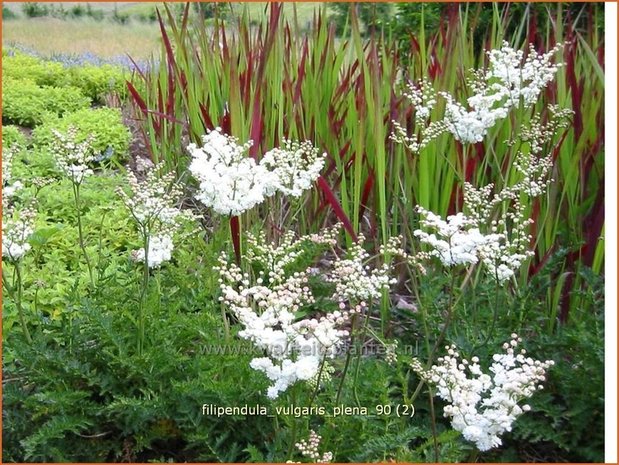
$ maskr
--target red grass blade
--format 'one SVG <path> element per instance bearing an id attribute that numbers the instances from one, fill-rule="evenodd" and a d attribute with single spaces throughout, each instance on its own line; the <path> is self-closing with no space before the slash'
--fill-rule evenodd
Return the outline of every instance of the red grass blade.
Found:
<path id="1" fill-rule="evenodd" d="M 367 178 L 364 185 L 360 202 L 359 216 L 358 221 L 361 223 L 363 217 L 366 209 L 369 198 L 373 188 L 375 175 L 373 170 L 370 170 Z"/>
<path id="2" fill-rule="evenodd" d="M 166 31 L 164 23 L 158 9 L 156 11 L 158 19 L 162 37 L 166 51 L 167 58 L 168 60 L 168 64 L 175 68 L 176 66 L 173 50 L 169 37 Z"/>
<path id="3" fill-rule="evenodd" d="M 356 234 L 354 232 L 351 222 L 342 208 L 337 198 L 333 192 L 330 188 L 326 180 L 321 176 L 320 176 L 317 181 L 318 186 L 325 196 L 327 201 L 331 206 L 337 218 L 341 221 L 343 225 L 346 230 L 355 241 L 357 240 Z"/>

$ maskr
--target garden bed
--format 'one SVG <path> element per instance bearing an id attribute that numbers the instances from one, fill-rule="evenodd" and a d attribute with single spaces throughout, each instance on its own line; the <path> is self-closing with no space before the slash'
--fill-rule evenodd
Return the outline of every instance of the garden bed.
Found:
<path id="1" fill-rule="evenodd" d="M 205 11 L 162 5 L 157 12 L 162 52 L 148 61 L 96 62 L 43 57 L 17 46 L 3 49 L 3 458 L 5 462 L 287 462 L 396 462 L 602 461 L 604 446 L 604 48 L 600 8 L 585 3 L 577 16 L 561 4 L 533 7 L 471 4 L 439 8 L 398 5 L 397 15 L 411 19 L 409 31 L 354 7 L 334 24 L 321 9 L 306 29 L 278 4 L 270 4 L 263 17 L 232 11 L 204 22 Z"/>

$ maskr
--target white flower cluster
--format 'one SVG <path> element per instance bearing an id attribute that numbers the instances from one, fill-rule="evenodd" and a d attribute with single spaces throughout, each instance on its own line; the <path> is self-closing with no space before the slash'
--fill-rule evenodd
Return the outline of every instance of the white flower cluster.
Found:
<path id="1" fill-rule="evenodd" d="M 9 260 L 16 261 L 18 260 L 31 249 L 28 239 L 34 231 L 34 223 L 36 211 L 33 207 L 29 207 L 18 210 L 13 201 L 17 193 L 23 186 L 21 182 L 13 179 L 12 172 L 13 161 L 16 154 L 16 148 L 2 149 L 2 178 L 3 182 L 2 195 L 2 256 Z"/>
<path id="2" fill-rule="evenodd" d="M 117 192 L 134 219 L 143 238 L 147 238 L 148 243 L 147 252 L 145 246 L 131 253 L 134 260 L 140 262 L 147 261 L 149 267 L 156 268 L 166 261 L 170 260 L 174 245 L 172 239 L 182 223 L 192 217 L 190 212 L 181 210 L 178 206 L 182 197 L 182 188 L 174 179 L 174 173 L 169 173 L 160 177 L 158 173 L 163 166 L 159 164 L 149 170 L 143 182 L 139 182 L 134 173 L 128 171 L 127 176 L 127 184 L 130 190 L 129 195 L 120 187 Z"/>
<path id="3" fill-rule="evenodd" d="M 247 238 L 248 248 L 245 258 L 251 263 L 259 265 L 264 268 L 259 279 L 265 279 L 272 283 L 280 283 L 284 281 L 286 277 L 286 267 L 294 262 L 303 254 L 304 250 L 309 243 L 319 244 L 332 246 L 336 246 L 336 239 L 340 226 L 339 224 L 334 227 L 326 230 L 319 234 L 314 234 L 301 237 L 297 240 L 293 231 L 287 231 L 282 237 L 278 245 L 267 242 L 264 233 L 260 233 L 257 237 L 251 233 L 247 233 Z"/>
<path id="4" fill-rule="evenodd" d="M 217 128 L 202 137 L 203 146 L 199 147 L 195 144 L 190 144 L 187 148 L 193 159 L 189 167 L 190 172 L 199 182 L 199 191 L 196 198 L 208 207 L 212 208 L 218 213 L 224 215 L 238 215 L 260 203 L 275 192 L 273 187 L 274 183 L 271 173 L 246 154 L 252 143 L 251 141 L 243 145 L 239 145 L 237 139 L 221 133 L 221 129 Z"/>
<path id="5" fill-rule="evenodd" d="M 173 239 L 168 235 L 163 234 L 159 235 L 155 235 L 148 238 L 148 254 L 146 254 L 144 248 L 137 249 L 132 254 L 132 258 L 137 262 L 144 262 L 145 259 L 148 260 L 148 264 L 149 268 L 159 268 L 163 262 L 171 260 L 171 257 L 174 246 Z"/>
<path id="6" fill-rule="evenodd" d="M 534 104 L 542 91 L 554 77 L 560 65 L 551 63 L 552 58 L 560 48 L 560 44 L 547 53 L 539 56 L 532 45 L 525 60 L 522 50 L 514 50 L 505 41 L 501 49 L 488 51 L 489 68 L 483 75 L 483 79 L 476 83 L 476 93 L 468 99 L 469 111 L 454 101 L 451 95 L 442 92 L 447 101 L 445 121 L 448 130 L 458 140 L 465 143 L 474 143 L 482 141 L 488 130 L 500 120 L 506 118 L 510 109 L 518 105 L 521 100 L 526 108 Z"/>
<path id="7" fill-rule="evenodd" d="M 437 215 L 420 207 L 416 207 L 421 216 L 420 223 L 422 228 L 436 231 L 429 233 L 422 229 L 415 230 L 414 235 L 420 239 L 421 243 L 428 244 L 433 248 L 429 255 L 437 256 L 445 266 L 472 264 L 479 262 L 480 249 L 493 242 L 498 242 L 501 236 L 496 233 L 486 236 L 481 233 L 473 221 L 461 213 L 449 216 L 444 220 Z"/>
<path id="8" fill-rule="evenodd" d="M 275 189 L 285 195 L 290 195 L 294 197 L 300 197 L 303 191 L 310 189 L 313 183 L 319 176 L 321 171 L 324 166 L 326 154 L 323 154 L 308 141 L 302 143 L 284 140 L 282 148 L 275 148 L 265 153 L 260 163 L 274 174 Z"/>
<path id="9" fill-rule="evenodd" d="M 553 361 L 542 362 L 526 356 L 525 349 L 515 353 L 521 339 L 513 333 L 511 341 L 503 346 L 505 353 L 495 354 L 489 370 L 493 375 L 483 373 L 477 357 L 472 357 L 470 361 L 461 358 L 455 346 L 446 346 L 447 355 L 438 359 L 439 363 L 426 372 L 417 359 L 410 365 L 424 379 L 436 387 L 438 396 L 449 403 L 444 409 L 444 415 L 451 418 L 452 427 L 463 434 L 464 438 L 474 443 L 480 451 L 485 451 L 503 444 L 500 437 L 503 433 L 511 431 L 513 422 L 523 413 L 531 409 L 528 405 L 518 405 L 521 401 L 532 396 L 534 392 L 543 388 L 541 384 L 545 379 L 546 370 L 553 365 Z"/>
<path id="10" fill-rule="evenodd" d="M 2 256 L 13 261 L 17 261 L 31 249 L 28 240 L 34 231 L 34 223 L 36 215 L 36 211 L 30 207 L 24 208 L 18 211 L 13 205 L 9 206 L 3 206 L 2 231 Z"/>
<path id="11" fill-rule="evenodd" d="M 400 125 L 397 121 L 393 121 L 394 131 L 390 138 L 399 143 L 406 145 L 412 153 L 417 153 L 422 149 L 431 141 L 447 130 L 446 125 L 441 121 L 433 121 L 426 124 L 432 110 L 436 106 L 438 96 L 429 80 L 423 79 L 416 85 L 408 82 L 407 89 L 403 94 L 413 105 L 415 112 L 415 126 L 421 128 L 420 133 L 409 136 L 405 128 Z"/>
<path id="12" fill-rule="evenodd" d="M 223 134 L 219 127 L 202 137 L 202 148 L 192 143 L 187 148 L 193 159 L 188 169 L 199 182 L 199 191 L 195 198 L 221 215 L 238 215 L 260 203 L 278 191 L 287 195 L 300 196 L 302 191 L 310 188 L 312 182 L 316 180 L 324 163 L 324 155 L 319 157 L 319 152 L 308 142 L 301 143 L 284 141 L 284 149 L 276 148 L 266 153 L 260 163 L 245 154 L 252 145 L 252 140 L 240 146 L 236 138 Z"/>
<path id="13" fill-rule="evenodd" d="M 338 304 L 338 310 L 319 317 L 311 316 L 299 319 L 298 314 L 314 302 L 314 296 L 309 285 L 309 277 L 313 269 L 309 268 L 302 272 L 293 272 L 290 266 L 303 252 L 303 248 L 313 243 L 334 247 L 337 227 L 328 230 L 322 234 L 303 236 L 295 241 L 293 235 L 287 233 L 281 240 L 280 245 L 266 244 L 264 236 L 249 236 L 247 252 L 245 258 L 250 264 L 262 267 L 255 278 L 241 270 L 236 264 L 228 262 L 225 256 L 220 257 L 218 269 L 220 275 L 221 303 L 231 311 L 243 326 L 238 336 L 252 341 L 255 346 L 265 352 L 265 356 L 252 360 L 251 367 L 266 374 L 272 383 L 266 394 L 271 398 L 276 398 L 291 385 L 301 380 L 316 385 L 320 367 L 325 359 L 335 357 L 350 334 L 344 327 L 352 317 L 367 311 L 364 296 L 376 297 L 391 281 L 387 274 L 389 267 L 385 266 L 376 272 L 363 262 L 369 257 L 359 244 L 353 248 L 352 259 L 321 261 L 325 268 L 320 270 L 325 282 L 335 283 L 336 291 L 331 301 Z M 385 250 L 394 251 L 396 241 L 390 241 Z"/>
<path id="14" fill-rule="evenodd" d="M 535 114 L 528 125 L 520 130 L 520 141 L 529 143 L 530 153 L 526 154 L 521 151 L 517 153 L 514 164 L 514 169 L 521 175 L 521 179 L 513 189 L 525 193 L 531 197 L 537 197 L 543 194 L 548 186 L 552 181 L 550 174 L 553 167 L 553 155 L 541 156 L 545 144 L 551 141 L 557 130 L 569 127 L 569 118 L 574 112 L 569 109 L 560 109 L 552 104 L 548 109 L 548 122 L 542 123 L 542 114 Z M 513 145 L 516 141 L 508 141 Z"/>
<path id="15" fill-rule="evenodd" d="M 393 343 L 388 343 L 384 345 L 385 349 L 385 360 L 387 364 L 391 366 L 397 363 L 398 358 L 397 353 L 398 343 L 397 339 L 392 342 Z"/>
<path id="16" fill-rule="evenodd" d="M 51 130 L 54 138 L 51 151 L 59 170 L 75 184 L 81 184 L 85 178 L 93 174 L 93 170 L 88 165 L 96 159 L 92 146 L 94 136 L 90 135 L 82 142 L 78 142 L 78 129 L 74 126 L 70 126 L 65 135 L 56 130 Z"/>
<path id="17" fill-rule="evenodd" d="M 487 52 L 490 64 L 484 80 L 490 84 L 490 89 L 499 94 L 507 96 L 510 101 L 509 105 L 517 105 L 521 97 L 526 108 L 535 103 L 542 90 L 553 80 L 556 73 L 561 65 L 552 63 L 553 56 L 563 47 L 559 43 L 548 52 L 541 55 L 537 53 L 534 46 L 530 44 L 527 56 L 523 61 L 524 55 L 523 51 L 512 49 L 505 41 L 501 49 Z M 491 84 L 495 78 L 499 83 Z"/>
<path id="18" fill-rule="evenodd" d="M 335 291 L 334 298 L 356 302 L 374 299 L 380 299 L 383 289 L 387 289 L 398 280 L 390 278 L 391 266 L 386 260 L 380 267 L 373 267 L 369 264 L 370 255 L 363 247 L 365 238 L 361 233 L 358 237 L 358 242 L 352 245 L 347 258 L 336 258 L 332 264 L 332 270 L 324 279 L 328 282 L 335 284 Z M 381 251 L 383 256 L 386 253 L 385 249 Z"/>
<path id="19" fill-rule="evenodd" d="M 421 243 L 429 245 L 431 249 L 428 255 L 437 257 L 443 265 L 448 266 L 475 264 L 481 261 L 490 272 L 501 283 L 511 278 L 520 267 L 525 259 L 533 254 L 527 248 L 530 237 L 527 233 L 527 228 L 531 221 L 521 221 L 523 205 L 516 202 L 515 212 L 505 212 L 505 217 L 500 221 L 490 220 L 490 233 L 485 234 L 480 231 L 480 225 L 484 223 L 476 220 L 475 216 L 467 216 L 462 213 L 449 216 L 444 220 L 437 215 L 420 207 L 416 207 L 421 216 L 420 223 L 422 229 L 414 230 L 414 235 L 419 238 Z M 512 226 L 512 235 L 508 234 L 508 221 Z M 468 190 L 473 188 L 467 185 Z"/>
<path id="20" fill-rule="evenodd" d="M 322 366 L 322 373 L 319 369 L 315 376 L 310 379 L 307 383 L 310 389 L 314 390 L 328 383 L 332 380 L 332 376 L 335 371 L 335 368 L 325 360 Z"/>
<path id="21" fill-rule="evenodd" d="M 465 143 L 474 143 L 481 142 L 489 129 L 499 121 L 507 117 L 510 110 L 522 102 L 525 108 L 535 103 L 541 92 L 553 78 L 561 65 L 552 63 L 552 58 L 561 47 L 560 43 L 547 53 L 539 55 L 531 45 L 526 58 L 521 50 L 514 50 L 505 41 L 501 49 L 488 51 L 489 66 L 487 70 L 472 71 L 476 78 L 471 85 L 474 94 L 467 99 L 468 109 L 447 92 L 435 92 L 428 81 L 422 81 L 417 87 L 410 85 L 404 95 L 415 107 L 415 118 L 417 125 L 422 128 L 418 136 L 409 136 L 401 125 L 394 121 L 394 133 L 392 139 L 407 146 L 413 152 L 417 152 L 427 145 L 430 141 L 446 131 L 450 133 L 459 141 Z M 442 120 L 430 123 L 426 126 L 424 121 L 436 103 L 438 95 L 446 100 L 445 114 Z"/>
<path id="22" fill-rule="evenodd" d="M 6 149 L 3 146 L 2 153 L 2 202 L 4 209 L 8 205 L 10 201 L 23 186 L 20 180 L 13 180 L 12 171 L 13 162 L 17 149 L 13 147 Z"/>
<path id="23" fill-rule="evenodd" d="M 363 310 L 362 306 L 346 311 L 343 303 L 340 310 L 319 318 L 308 318 L 297 320 L 296 314 L 303 306 L 315 302 L 310 288 L 306 272 L 294 273 L 279 283 L 269 287 L 262 285 L 262 278 L 258 278 L 258 284 L 250 286 L 250 276 L 242 271 L 234 264 L 229 264 L 224 256 L 221 256 L 219 266 L 221 295 L 220 300 L 238 319 L 244 328 L 239 332 L 239 336 L 252 341 L 257 348 L 264 350 L 267 356 L 253 359 L 250 366 L 256 370 L 264 372 L 273 383 L 268 389 L 267 394 L 269 398 L 276 398 L 291 385 L 298 381 L 309 381 L 317 375 L 321 361 L 325 357 L 334 357 L 348 332 L 340 329 L 352 315 Z"/>
<path id="24" fill-rule="evenodd" d="M 321 456 L 319 449 L 322 437 L 313 430 L 311 430 L 308 440 L 304 439 L 295 444 L 295 446 L 303 456 L 309 458 L 315 463 L 330 463 L 333 459 L 333 452 L 326 452 Z"/>

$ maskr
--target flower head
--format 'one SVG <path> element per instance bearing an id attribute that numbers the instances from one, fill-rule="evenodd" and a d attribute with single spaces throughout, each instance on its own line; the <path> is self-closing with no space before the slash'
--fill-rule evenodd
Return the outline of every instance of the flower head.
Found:
<path id="1" fill-rule="evenodd" d="M 275 175 L 275 188 L 285 195 L 290 195 L 294 197 L 300 197 L 303 191 L 310 189 L 313 183 L 318 177 L 324 165 L 326 154 L 322 154 L 308 141 L 300 143 L 284 139 L 282 148 L 274 148 L 265 154 L 259 163 Z"/>
<path id="2" fill-rule="evenodd" d="M 417 359 L 410 365 L 425 380 L 435 386 L 438 396 L 449 403 L 444 407 L 444 416 L 451 418 L 453 428 L 462 433 L 465 439 L 475 443 L 479 450 L 485 451 L 498 446 L 502 443 L 500 436 L 505 432 L 511 431 L 513 422 L 524 412 L 531 409 L 528 405 L 518 405 L 522 400 L 531 397 L 545 379 L 546 370 L 553 365 L 553 361 L 542 362 L 526 356 L 526 351 L 517 349 L 521 339 L 513 333 L 511 341 L 504 344 L 504 353 L 496 354 L 492 357 L 493 362 L 489 370 L 491 375 L 483 373 L 477 357 L 472 357 L 470 361 L 462 359 L 455 346 L 446 346 L 447 355 L 439 358 L 437 364 L 426 372 Z"/>
<path id="3" fill-rule="evenodd" d="M 148 243 L 148 254 L 145 253 L 145 249 L 143 248 L 134 251 L 133 256 L 134 260 L 138 262 L 142 262 L 147 259 L 149 268 L 158 268 L 164 262 L 171 260 L 171 256 L 174 246 L 171 236 L 165 235 L 156 235 L 149 238 Z"/>
<path id="4" fill-rule="evenodd" d="M 134 261 L 142 262 L 146 260 L 150 268 L 157 268 L 164 262 L 170 260 L 174 244 L 172 239 L 184 221 L 189 220 L 192 216 L 190 212 L 179 208 L 182 198 L 182 189 L 180 184 L 174 180 L 174 173 L 170 173 L 160 176 L 158 174 L 163 165 L 159 164 L 150 168 L 144 181 L 140 183 L 133 172 L 127 172 L 127 183 L 129 187 L 129 194 L 121 188 L 116 190 L 135 221 L 143 240 L 148 243 L 148 247 L 145 246 L 133 252 Z"/>
<path id="5" fill-rule="evenodd" d="M 28 240 L 34 231 L 34 222 L 36 215 L 36 211 L 31 207 L 24 208 L 19 211 L 12 205 L 3 208 L 2 229 L 2 256 L 12 261 L 17 261 L 31 249 Z"/>
<path id="6" fill-rule="evenodd" d="M 74 126 L 70 126 L 65 135 L 56 130 L 52 130 L 53 137 L 52 152 L 58 169 L 75 184 L 81 184 L 85 178 L 93 174 L 93 170 L 88 166 L 96 159 L 92 146 L 94 136 L 90 135 L 81 142 L 78 142 L 78 129 Z"/>
<path id="7" fill-rule="evenodd" d="M 195 197 L 206 206 L 214 209 L 217 213 L 225 215 L 238 215 L 252 208 L 277 192 L 298 197 L 306 190 L 310 188 L 312 183 L 318 176 L 324 164 L 324 156 L 307 141 L 301 143 L 284 140 L 282 148 L 276 148 L 265 153 L 261 161 L 257 163 L 254 158 L 247 156 L 247 152 L 252 144 L 252 140 L 241 146 L 236 138 L 223 134 L 219 127 L 202 137 L 202 147 L 191 143 L 187 148 L 193 159 L 188 169 L 199 183 L 199 190 Z"/>
<path id="8" fill-rule="evenodd" d="M 206 206 L 212 208 L 218 213 L 224 215 L 238 215 L 260 203 L 275 192 L 275 177 L 267 170 L 246 154 L 252 142 L 239 145 L 238 140 L 222 133 L 219 127 L 202 137 L 203 146 L 199 147 L 195 144 L 190 144 L 187 148 L 192 157 L 192 161 L 189 167 L 190 172 L 199 181 L 199 192 L 195 197 Z"/>

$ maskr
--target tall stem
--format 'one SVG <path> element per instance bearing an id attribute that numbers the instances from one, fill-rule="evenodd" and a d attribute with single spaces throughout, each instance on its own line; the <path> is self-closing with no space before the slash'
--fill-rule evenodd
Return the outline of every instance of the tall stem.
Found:
<path id="1" fill-rule="evenodd" d="M 322 359 L 319 370 L 317 375 L 316 386 L 310 399 L 310 401 L 308 407 L 312 407 L 311 406 L 316 397 L 320 387 L 320 383 L 322 375 L 326 361 L 327 353 L 325 352 Z"/>
<path id="2" fill-rule="evenodd" d="M 359 348 L 357 356 L 354 376 L 353 381 L 353 392 L 357 406 L 361 407 L 357 391 L 357 381 L 359 373 L 360 367 L 360 362 L 362 353 L 363 343 L 365 340 L 369 323 L 369 319 L 370 313 L 371 301 L 370 304 L 366 309 L 366 317 L 364 323 L 361 340 L 361 344 Z"/>
<path id="3" fill-rule="evenodd" d="M 499 310 L 499 283 L 498 276 L 495 276 L 495 297 L 493 317 L 491 325 L 489 330 L 486 335 L 483 342 L 478 346 L 473 346 L 472 353 L 480 347 L 484 347 L 492 337 L 497 322 Z"/>
<path id="4" fill-rule="evenodd" d="M 27 326 L 24 315 L 22 304 L 22 298 L 23 284 L 21 270 L 21 266 L 19 261 L 15 262 L 16 278 L 13 286 L 13 290 L 16 291 L 14 299 L 15 299 L 15 304 L 17 308 L 21 325 L 22 326 L 25 337 L 28 344 L 32 344 L 32 339 Z"/>
<path id="5" fill-rule="evenodd" d="M 79 244 L 85 259 L 88 269 L 91 284 L 93 291 L 95 287 L 95 283 L 94 276 L 92 266 L 87 252 L 85 247 L 83 231 L 81 215 L 80 185 L 81 184 L 73 182 L 73 186 L 74 198 L 76 207 L 77 219 L 78 230 L 79 238 Z"/>
<path id="6" fill-rule="evenodd" d="M 439 464 L 439 451 L 437 435 L 436 422 L 436 418 L 433 400 L 433 394 L 430 388 L 428 391 L 430 407 L 431 423 L 431 427 L 433 439 L 434 461 Z"/>
<path id="7" fill-rule="evenodd" d="M 142 232 L 143 237 L 144 255 L 144 260 L 142 270 L 142 276 L 141 289 L 139 303 L 138 328 L 137 341 L 137 349 L 138 355 L 142 355 L 144 347 L 145 331 L 145 300 L 147 295 L 147 291 L 149 283 L 150 274 L 148 261 L 149 243 L 149 236 L 147 228 L 145 226 Z"/>
<path id="8" fill-rule="evenodd" d="M 348 370 L 352 354 L 351 350 L 355 342 L 355 331 L 356 313 L 351 320 L 351 334 L 350 345 L 346 357 L 344 369 L 342 375 L 336 396 L 335 405 L 339 404 L 340 399 L 343 386 Z"/>
<path id="9" fill-rule="evenodd" d="M 429 355 L 426 369 L 429 369 L 432 365 L 435 354 L 442 343 L 452 320 L 454 311 L 454 308 L 459 301 L 461 294 L 454 300 L 453 296 L 455 281 L 455 276 L 452 270 L 450 272 L 451 278 L 449 299 L 448 304 L 448 312 L 442 329 Z M 411 401 L 415 400 L 425 382 L 420 380 L 412 396 Z"/>
<path id="10" fill-rule="evenodd" d="M 291 460 L 294 452 L 294 445 L 296 444 L 297 430 L 297 418 L 292 414 L 292 420 L 291 437 L 287 454 L 287 460 Z M 297 398 L 296 394 L 296 390 L 293 386 L 291 393 L 291 404 L 293 408 L 296 406 L 296 402 Z"/>

